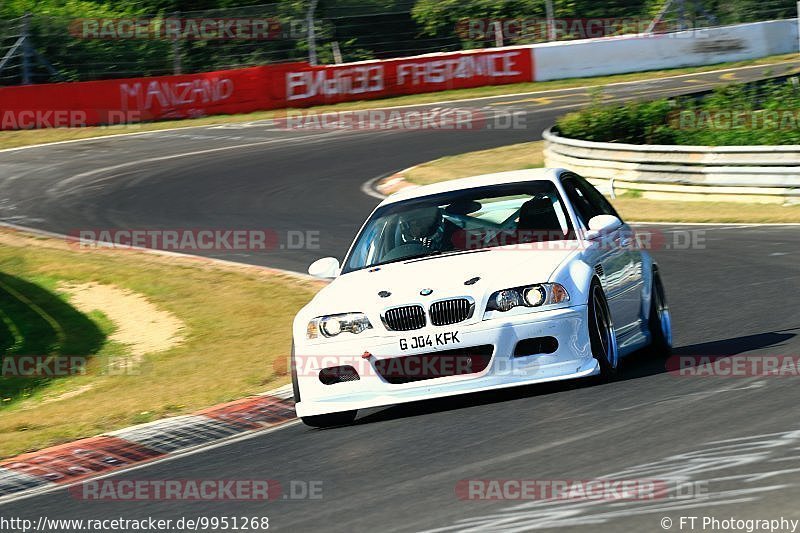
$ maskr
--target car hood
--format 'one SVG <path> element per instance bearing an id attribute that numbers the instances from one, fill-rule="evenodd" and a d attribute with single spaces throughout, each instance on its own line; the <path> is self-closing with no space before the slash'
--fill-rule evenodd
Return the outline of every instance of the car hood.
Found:
<path id="1" fill-rule="evenodd" d="M 387 264 L 376 268 L 354 271 L 340 276 L 320 292 L 309 305 L 308 309 L 320 314 L 355 311 L 367 312 L 392 306 L 456 296 L 471 296 L 480 301 L 496 290 L 535 283 L 546 282 L 561 263 L 574 253 L 579 244 L 573 241 L 553 243 L 543 243 L 528 246 L 523 250 L 513 246 L 491 248 Z M 431 294 L 425 297 L 419 293 L 424 290 L 432 290 Z M 476 277 L 481 279 L 470 285 L 464 283 Z M 383 290 L 391 294 L 385 297 L 379 295 Z"/>

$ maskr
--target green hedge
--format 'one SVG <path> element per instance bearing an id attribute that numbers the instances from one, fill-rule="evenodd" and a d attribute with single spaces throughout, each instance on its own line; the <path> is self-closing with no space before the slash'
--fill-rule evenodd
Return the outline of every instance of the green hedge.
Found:
<path id="1" fill-rule="evenodd" d="M 631 102 L 621 105 L 604 105 L 599 94 L 595 95 L 589 107 L 566 115 L 557 121 L 558 132 L 565 137 L 594 141 L 642 144 L 715 145 L 775 145 L 800 144 L 800 89 L 797 78 L 767 83 L 759 86 L 747 85 L 735 85 L 723 87 L 698 100 L 689 98 L 663 99 L 647 102 Z"/>

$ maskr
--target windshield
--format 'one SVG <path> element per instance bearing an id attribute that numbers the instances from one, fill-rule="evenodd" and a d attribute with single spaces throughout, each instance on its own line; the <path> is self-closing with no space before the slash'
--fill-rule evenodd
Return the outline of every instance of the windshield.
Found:
<path id="1" fill-rule="evenodd" d="M 359 235 L 344 265 L 343 273 L 388 263 L 451 252 L 467 251 L 515 243 L 572 239 L 574 235 L 562 201 L 554 184 L 549 181 L 531 181 L 518 183 L 487 186 L 443 193 L 390 204 L 376 210 Z"/>

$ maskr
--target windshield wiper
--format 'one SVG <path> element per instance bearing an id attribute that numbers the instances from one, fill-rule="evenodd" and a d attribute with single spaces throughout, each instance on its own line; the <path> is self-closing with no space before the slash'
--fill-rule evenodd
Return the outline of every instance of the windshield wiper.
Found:
<path id="1" fill-rule="evenodd" d="M 370 268 L 403 261 L 408 261 L 442 254 L 442 251 L 431 251 L 426 253 L 414 254 L 394 259 L 371 264 L 363 268 Z"/>
<path id="2" fill-rule="evenodd" d="M 424 253 L 416 254 L 371 264 L 355 270 L 368 269 L 398 262 L 412 262 L 425 260 L 436 257 L 466 254 L 473 253 L 486 252 L 491 251 L 487 248 L 480 248 L 482 249 L 470 250 L 454 250 L 445 252 L 441 251 L 432 251 Z"/>
<path id="3" fill-rule="evenodd" d="M 444 256 L 461 255 L 474 253 L 487 252 L 491 250 L 487 248 L 480 248 L 482 249 L 468 250 L 456 250 L 448 251 Z M 445 253 L 440 251 L 436 253 L 430 254 L 426 254 L 419 257 L 414 257 L 410 258 L 409 262 L 414 261 L 422 261 L 432 256 L 439 256 Z"/>

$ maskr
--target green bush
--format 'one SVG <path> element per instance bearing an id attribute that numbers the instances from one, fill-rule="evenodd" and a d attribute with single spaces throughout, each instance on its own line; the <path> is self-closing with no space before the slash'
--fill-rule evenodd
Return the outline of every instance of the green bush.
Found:
<path id="1" fill-rule="evenodd" d="M 630 102 L 620 105 L 604 105 L 600 95 L 595 95 L 588 108 L 565 115 L 556 122 L 558 132 L 565 137 L 594 141 L 641 144 L 714 145 L 773 145 L 800 144 L 800 88 L 796 78 L 785 81 L 775 81 L 760 85 L 733 85 L 720 88 L 699 100 L 688 98 L 655 100 L 650 102 Z"/>

